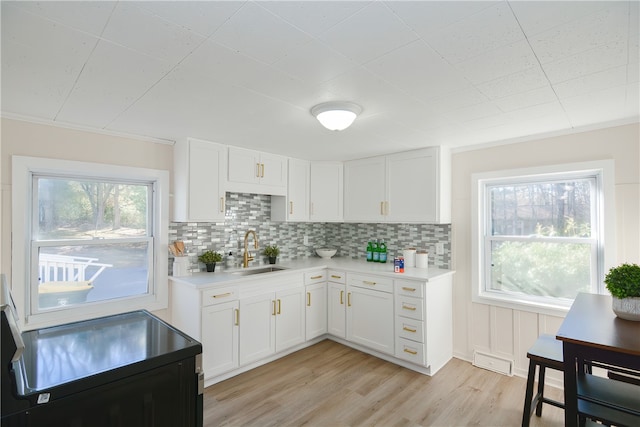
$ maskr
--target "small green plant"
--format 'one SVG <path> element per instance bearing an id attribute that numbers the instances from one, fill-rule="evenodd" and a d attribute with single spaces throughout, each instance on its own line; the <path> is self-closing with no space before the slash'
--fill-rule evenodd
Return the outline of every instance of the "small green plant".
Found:
<path id="1" fill-rule="evenodd" d="M 218 253 L 210 250 L 201 254 L 198 258 L 199 261 L 205 264 L 213 264 L 222 260 L 222 256 Z"/>
<path id="2" fill-rule="evenodd" d="M 265 247 L 263 253 L 268 257 L 277 257 L 279 254 L 279 249 L 277 245 L 269 245 Z"/>
<path id="3" fill-rule="evenodd" d="M 613 296 L 619 298 L 640 297 L 640 266 L 636 264 L 629 264 L 625 263 L 610 269 L 604 280 L 606 287 Z"/>

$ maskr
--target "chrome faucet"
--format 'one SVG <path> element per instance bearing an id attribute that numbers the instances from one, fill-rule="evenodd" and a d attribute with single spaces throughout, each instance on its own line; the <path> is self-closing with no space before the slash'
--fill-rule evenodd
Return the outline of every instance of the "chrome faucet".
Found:
<path id="1" fill-rule="evenodd" d="M 250 234 L 253 234 L 254 238 L 254 248 L 258 250 L 258 240 L 256 232 L 253 230 L 249 230 L 245 233 L 244 240 L 244 251 L 243 264 L 243 268 L 247 268 L 248 266 L 249 261 L 255 260 L 254 259 L 254 257 L 249 255 L 248 244 L 248 239 Z"/>

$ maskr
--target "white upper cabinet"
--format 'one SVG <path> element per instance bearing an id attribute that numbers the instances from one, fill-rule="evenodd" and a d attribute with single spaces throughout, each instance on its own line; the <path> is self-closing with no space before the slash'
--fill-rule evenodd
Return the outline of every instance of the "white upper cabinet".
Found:
<path id="1" fill-rule="evenodd" d="M 428 148 L 360 160 L 345 162 L 345 213 L 344 217 L 346 221 L 409 222 L 440 223 L 450 223 L 451 218 L 450 206 L 451 202 L 450 189 L 451 182 L 450 157 L 449 151 L 441 146 Z"/>
<path id="2" fill-rule="evenodd" d="M 173 199 L 174 213 L 174 221 L 181 222 L 219 222 L 224 220 L 225 214 L 225 184 L 227 160 L 227 147 L 220 144 L 189 138 L 185 140 L 177 141 L 174 146 L 174 195 Z"/>
<path id="3" fill-rule="evenodd" d="M 285 196 L 287 189 L 287 158 L 285 157 L 262 152 L 234 147 L 229 147 L 228 152 L 228 180 L 227 187 L 228 191 L 246 193 L 280 195 Z"/>
<path id="4" fill-rule="evenodd" d="M 316 222 L 338 222 L 343 220 L 343 164 L 336 162 L 311 162 L 310 171 L 310 186 L 309 195 L 310 199 L 309 212 L 309 220 Z"/>
<path id="5" fill-rule="evenodd" d="M 295 159 L 288 159 L 288 177 L 287 196 L 272 196 L 271 217 L 273 221 L 309 221 L 309 176 L 310 164 L 308 161 Z"/>

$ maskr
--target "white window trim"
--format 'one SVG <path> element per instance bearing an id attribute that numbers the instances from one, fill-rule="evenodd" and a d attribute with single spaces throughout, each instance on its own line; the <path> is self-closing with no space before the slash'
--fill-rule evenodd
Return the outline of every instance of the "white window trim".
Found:
<path id="1" fill-rule="evenodd" d="M 472 174 L 471 203 L 472 295 L 472 302 L 519 310 L 563 317 L 570 307 L 571 303 L 563 304 L 553 304 L 543 301 L 538 302 L 526 299 L 518 299 L 514 296 L 501 295 L 485 291 L 485 286 L 486 275 L 484 269 L 482 247 L 484 243 L 483 229 L 486 198 L 484 196 L 483 187 L 489 182 L 502 180 L 512 177 L 520 178 L 544 174 L 560 173 L 564 174 L 576 172 L 583 173 L 593 173 L 598 175 L 599 187 L 598 215 L 600 220 L 599 227 L 602 233 L 603 254 L 602 265 L 598 266 L 598 276 L 603 278 L 606 271 L 615 264 L 616 259 L 615 230 L 615 194 L 614 161 L 609 159 L 597 161 L 564 164 Z M 599 287 L 601 292 L 605 292 L 603 287 Z"/>
<path id="2" fill-rule="evenodd" d="M 168 257 L 165 249 L 168 244 L 169 194 L 169 171 L 163 170 L 44 158 L 18 156 L 12 156 L 12 291 L 20 316 L 20 328 L 27 330 L 141 309 L 152 311 L 168 308 Z M 155 242 L 153 249 L 154 279 L 154 291 L 149 295 L 80 306 L 69 309 L 31 315 L 27 293 L 30 281 L 31 232 L 32 222 L 31 216 L 33 201 L 32 186 L 34 174 L 63 174 L 68 176 L 140 180 L 156 182 L 153 196 L 154 210 L 153 222 Z"/>

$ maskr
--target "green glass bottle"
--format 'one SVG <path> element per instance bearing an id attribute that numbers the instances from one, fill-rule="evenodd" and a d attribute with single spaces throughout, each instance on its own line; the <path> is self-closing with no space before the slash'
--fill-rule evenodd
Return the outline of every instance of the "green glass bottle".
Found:
<path id="1" fill-rule="evenodd" d="M 383 240 L 382 240 L 379 246 L 379 262 L 382 263 L 386 263 L 387 261 L 387 247 Z"/>
<path id="2" fill-rule="evenodd" d="M 380 256 L 378 240 L 376 240 L 373 244 L 373 252 L 372 254 L 373 262 L 379 262 L 379 254 Z"/>
<path id="3" fill-rule="evenodd" d="M 368 262 L 372 262 L 373 260 L 373 245 L 371 241 L 368 241 L 367 247 L 366 250 L 366 261 Z"/>

